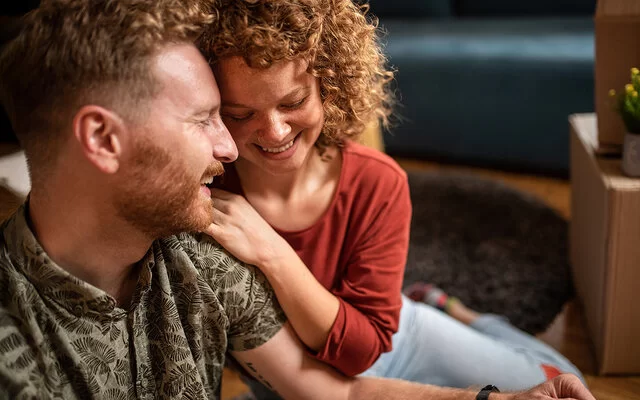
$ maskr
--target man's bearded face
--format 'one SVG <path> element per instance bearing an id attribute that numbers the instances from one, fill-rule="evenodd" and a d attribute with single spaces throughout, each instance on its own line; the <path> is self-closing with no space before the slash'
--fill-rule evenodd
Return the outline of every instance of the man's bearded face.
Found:
<path id="1" fill-rule="evenodd" d="M 209 165 L 205 168 L 190 168 L 188 162 L 170 154 L 168 150 L 162 148 L 147 140 L 138 139 L 134 147 L 134 154 L 128 164 L 124 187 L 116 196 L 116 207 L 119 215 L 137 228 L 154 238 L 164 237 L 181 232 L 202 230 L 212 223 L 213 207 L 211 199 L 205 195 L 201 189 L 202 183 L 210 177 L 223 174 L 223 165 L 219 161 Z"/>

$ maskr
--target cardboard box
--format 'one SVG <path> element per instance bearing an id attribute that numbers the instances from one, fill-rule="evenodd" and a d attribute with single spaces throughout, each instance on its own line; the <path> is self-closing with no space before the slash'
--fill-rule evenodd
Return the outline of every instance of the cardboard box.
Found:
<path id="1" fill-rule="evenodd" d="M 608 94 L 610 89 L 616 89 L 619 93 L 630 80 L 630 69 L 635 66 L 640 68 L 640 0 L 598 0 L 595 22 L 595 108 L 598 118 L 599 145 L 610 148 L 614 145 L 619 150 L 622 143 L 625 130 L 621 120 L 612 107 L 612 103 Z"/>
<path id="2" fill-rule="evenodd" d="M 576 291 L 583 305 L 588 330 L 594 344 L 599 374 L 640 374 L 640 309 L 637 305 L 640 292 L 640 180 L 627 177 L 622 174 L 620 158 L 602 158 L 594 152 L 598 145 L 597 120 L 595 114 L 576 114 L 570 116 L 571 186 L 572 190 L 570 236 L 570 257 Z"/>

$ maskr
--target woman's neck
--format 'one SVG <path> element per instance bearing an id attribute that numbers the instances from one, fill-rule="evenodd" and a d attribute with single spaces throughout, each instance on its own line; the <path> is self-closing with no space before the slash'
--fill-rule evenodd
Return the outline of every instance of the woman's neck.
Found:
<path id="1" fill-rule="evenodd" d="M 249 202 L 268 223 L 277 229 L 284 231 L 297 231 L 308 228 L 322 216 L 331 204 L 339 183 L 342 160 L 340 148 L 328 148 L 322 156 L 316 151 L 307 160 L 304 167 L 287 174 L 270 174 L 262 169 L 241 160 L 235 164 L 244 194 Z"/>

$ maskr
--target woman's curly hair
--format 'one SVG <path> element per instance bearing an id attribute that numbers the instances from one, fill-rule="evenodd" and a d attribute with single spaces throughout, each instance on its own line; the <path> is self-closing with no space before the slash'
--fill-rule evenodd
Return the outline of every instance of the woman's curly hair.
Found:
<path id="1" fill-rule="evenodd" d="M 377 117 L 386 127 L 394 101 L 393 93 L 388 86 L 394 75 L 385 65 L 386 61 L 378 37 L 377 19 L 367 13 L 369 5 L 358 5 L 350 0 L 210 0 L 214 21 L 205 31 L 199 42 L 199 46 L 212 65 L 219 59 L 230 56 L 241 56 L 251 68 L 267 68 L 280 61 L 301 58 L 309 62 L 309 72 L 320 79 L 320 89 L 325 115 L 325 125 L 317 144 L 321 146 L 342 145 L 345 139 L 354 138 L 362 132 L 367 124 Z"/>

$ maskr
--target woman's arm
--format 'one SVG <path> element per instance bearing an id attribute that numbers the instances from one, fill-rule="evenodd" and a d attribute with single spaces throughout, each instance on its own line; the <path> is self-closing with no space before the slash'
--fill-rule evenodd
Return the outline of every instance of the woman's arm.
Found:
<path id="1" fill-rule="evenodd" d="M 296 332 L 305 345 L 315 352 L 319 351 L 324 347 L 337 315 L 340 304 L 338 298 L 321 285 L 296 253 L 289 245 L 290 251 L 283 251 L 282 258 L 276 258 L 264 263 L 261 269 L 271 284 L 282 307 Z"/>
<path id="2" fill-rule="evenodd" d="M 277 297 L 291 324 L 303 343 L 316 353 L 324 347 L 339 310 L 339 300 L 319 283 L 293 249 L 257 212 L 243 197 L 218 189 L 212 189 L 212 196 L 214 203 L 214 223 L 205 231 L 236 257 L 246 263 L 256 265 L 265 275 L 273 287 Z"/>
<path id="3" fill-rule="evenodd" d="M 330 289 L 341 301 L 341 307 L 326 346 L 316 357 L 325 362 L 329 363 L 348 375 L 355 375 L 367 369 L 378 359 L 379 355 L 392 349 L 392 337 L 398 328 L 402 304 L 401 291 L 408 250 L 411 215 L 411 205 L 407 179 L 405 173 L 387 173 L 376 163 L 367 163 L 357 170 L 375 170 L 376 174 L 368 174 L 357 182 L 349 183 L 355 187 L 353 202 L 345 230 L 346 234 L 342 244 L 342 255 L 348 256 L 337 275 L 339 282 Z"/>

